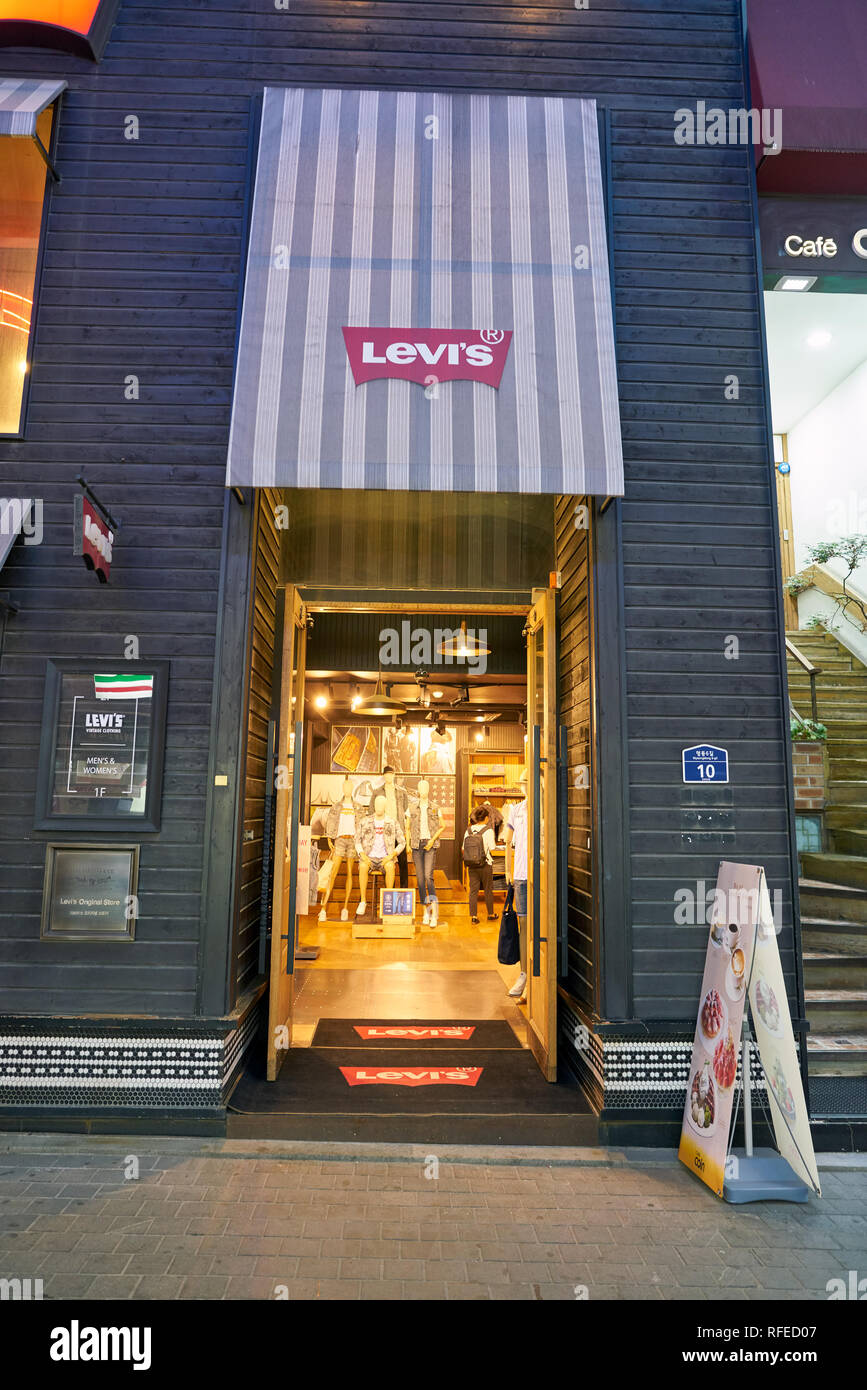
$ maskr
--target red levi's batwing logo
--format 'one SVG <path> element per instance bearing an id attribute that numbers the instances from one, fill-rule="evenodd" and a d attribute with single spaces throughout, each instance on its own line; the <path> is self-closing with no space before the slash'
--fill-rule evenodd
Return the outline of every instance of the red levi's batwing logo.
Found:
<path id="1" fill-rule="evenodd" d="M 483 329 L 425 329 L 378 327 L 343 327 L 342 331 L 351 368 L 356 385 L 378 378 L 392 378 L 411 381 L 423 385 L 452 380 L 472 380 L 498 389 L 512 338 L 512 330 Z"/>
<path id="2" fill-rule="evenodd" d="M 423 1068 L 419 1067 L 397 1068 L 365 1066 L 361 1067 L 340 1067 L 341 1072 L 350 1086 L 365 1085 L 402 1085 L 412 1087 L 432 1085 L 456 1085 L 475 1086 L 482 1075 L 483 1067 Z"/>
<path id="3" fill-rule="evenodd" d="M 475 1030 L 475 1026 L 364 1026 L 354 1025 L 354 1030 L 362 1039 L 403 1038 L 429 1040 L 433 1039 L 462 1040 L 469 1040 Z"/>

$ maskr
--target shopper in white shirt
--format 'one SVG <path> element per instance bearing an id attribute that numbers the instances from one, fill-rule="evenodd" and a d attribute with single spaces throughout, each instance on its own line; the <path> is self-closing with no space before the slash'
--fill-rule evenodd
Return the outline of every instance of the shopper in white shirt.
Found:
<path id="1" fill-rule="evenodd" d="M 484 891 L 488 921 L 494 920 L 493 886 L 493 852 L 495 845 L 495 834 L 489 823 L 489 815 L 486 807 L 480 806 L 473 810 L 470 817 L 470 825 L 464 836 L 462 854 L 468 871 L 469 885 L 469 905 L 472 923 L 478 924 L 477 908 L 480 888 Z M 481 844 L 473 843 L 477 838 Z"/>

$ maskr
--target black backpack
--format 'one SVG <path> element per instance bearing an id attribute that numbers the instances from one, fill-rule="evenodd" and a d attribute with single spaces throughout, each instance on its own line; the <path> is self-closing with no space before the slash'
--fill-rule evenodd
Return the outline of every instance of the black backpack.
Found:
<path id="1" fill-rule="evenodd" d="M 477 867 L 486 862 L 486 855 L 483 840 L 483 833 L 469 830 L 465 833 L 462 850 L 462 857 L 465 865 Z"/>

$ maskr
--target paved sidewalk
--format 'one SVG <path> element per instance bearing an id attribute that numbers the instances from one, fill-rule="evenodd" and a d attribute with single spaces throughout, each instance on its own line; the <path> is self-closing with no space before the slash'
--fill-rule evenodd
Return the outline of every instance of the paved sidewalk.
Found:
<path id="1" fill-rule="evenodd" d="M 805 1206 L 762 1204 L 732 1209 L 716 1199 L 669 1154 L 574 1150 L 423 1151 L 417 1148 L 213 1141 L 0 1135 L 0 1278 L 42 1279 L 45 1299 L 478 1299 L 559 1300 L 591 1299 L 826 1299 L 829 1279 L 867 1276 L 867 1164 L 858 1156 L 825 1161 L 821 1173 L 824 1197 Z"/>

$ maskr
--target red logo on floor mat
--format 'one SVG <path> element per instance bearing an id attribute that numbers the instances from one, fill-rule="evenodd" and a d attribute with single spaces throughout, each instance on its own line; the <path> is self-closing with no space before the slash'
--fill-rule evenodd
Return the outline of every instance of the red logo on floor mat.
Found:
<path id="1" fill-rule="evenodd" d="M 362 1039 L 399 1038 L 465 1040 L 470 1039 L 475 1030 L 475 1026 L 366 1026 L 354 1025 L 354 1029 Z"/>
<path id="2" fill-rule="evenodd" d="M 416 1086 L 431 1085 L 457 1085 L 476 1086 L 484 1068 L 478 1067 L 437 1069 L 425 1068 L 397 1068 L 369 1067 L 340 1067 L 341 1071 L 350 1086 L 369 1084 Z"/>

